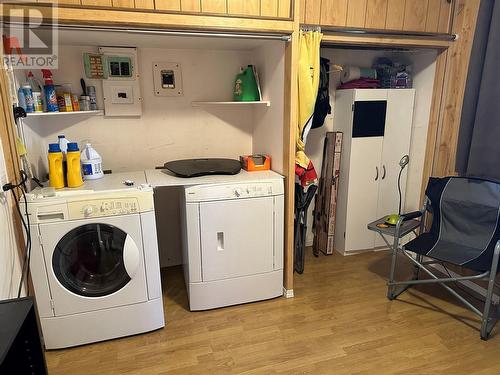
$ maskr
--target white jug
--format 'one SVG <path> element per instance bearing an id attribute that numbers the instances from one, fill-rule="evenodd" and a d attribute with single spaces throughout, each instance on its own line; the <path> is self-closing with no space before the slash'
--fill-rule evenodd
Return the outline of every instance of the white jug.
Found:
<path id="1" fill-rule="evenodd" d="M 86 143 L 84 148 L 81 153 L 81 160 L 83 176 L 84 180 L 89 180 L 102 178 L 104 175 L 102 167 L 102 158 L 97 152 L 91 145 L 90 143 Z"/>

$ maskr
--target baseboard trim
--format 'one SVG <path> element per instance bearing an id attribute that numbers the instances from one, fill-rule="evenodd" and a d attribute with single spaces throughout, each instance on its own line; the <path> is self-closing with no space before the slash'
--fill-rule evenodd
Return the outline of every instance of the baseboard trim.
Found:
<path id="1" fill-rule="evenodd" d="M 374 248 L 357 250 L 349 251 L 340 251 L 335 249 L 336 252 L 344 256 L 350 256 L 357 255 L 370 252 L 375 252 L 386 251 L 390 249 L 386 246 L 381 246 L 383 247 L 378 247 Z"/>

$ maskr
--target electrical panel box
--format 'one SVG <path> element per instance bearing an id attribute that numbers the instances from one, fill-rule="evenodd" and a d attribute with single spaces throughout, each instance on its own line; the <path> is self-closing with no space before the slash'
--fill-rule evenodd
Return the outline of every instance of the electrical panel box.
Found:
<path id="1" fill-rule="evenodd" d="M 133 47 L 99 47 L 99 54 L 104 56 L 103 60 L 106 66 L 106 70 L 108 74 L 106 79 L 102 81 L 103 88 L 105 116 L 142 116 L 142 98 L 140 88 L 140 79 L 137 60 L 137 48 Z"/>
<path id="2" fill-rule="evenodd" d="M 167 62 L 153 62 L 153 72 L 154 92 L 155 96 L 183 96 L 182 77 L 180 64 Z"/>

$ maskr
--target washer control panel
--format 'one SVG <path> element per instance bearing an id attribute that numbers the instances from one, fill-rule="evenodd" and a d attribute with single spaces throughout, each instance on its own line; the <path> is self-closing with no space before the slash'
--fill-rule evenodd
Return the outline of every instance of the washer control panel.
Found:
<path id="1" fill-rule="evenodd" d="M 72 219 L 90 218 L 97 217 L 110 216 L 139 213 L 139 204 L 137 199 L 133 198 L 115 198 L 111 199 L 105 199 L 68 202 L 69 217 Z"/>
<path id="2" fill-rule="evenodd" d="M 251 183 L 228 184 L 212 185 L 201 185 L 189 187 L 186 187 L 185 192 L 186 201 L 190 202 L 198 201 L 215 200 L 238 199 L 252 198 L 270 196 L 282 194 L 282 188 L 274 183 L 272 182 L 255 182 Z"/>

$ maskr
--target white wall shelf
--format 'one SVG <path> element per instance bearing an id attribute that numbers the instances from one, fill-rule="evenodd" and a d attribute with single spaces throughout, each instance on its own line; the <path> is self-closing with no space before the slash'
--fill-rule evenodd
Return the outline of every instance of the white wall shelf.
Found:
<path id="1" fill-rule="evenodd" d="M 104 115 L 104 111 L 102 110 L 92 110 L 90 111 L 83 111 L 61 112 L 39 112 L 27 113 L 27 117 L 35 117 L 54 116 L 69 116 L 80 115 L 95 116 L 99 116 Z"/>
<path id="2" fill-rule="evenodd" d="M 236 107 L 241 106 L 263 106 L 270 107 L 270 101 L 196 101 L 191 103 L 193 107 L 214 106 L 232 106 Z"/>

